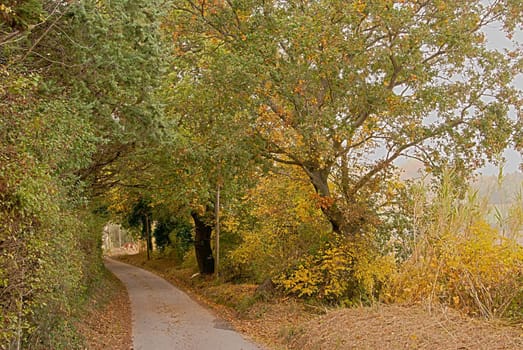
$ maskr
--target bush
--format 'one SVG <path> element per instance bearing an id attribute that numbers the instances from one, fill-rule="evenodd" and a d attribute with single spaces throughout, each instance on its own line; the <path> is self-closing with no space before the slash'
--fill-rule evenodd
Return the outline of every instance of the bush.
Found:
<path id="1" fill-rule="evenodd" d="M 173 257 L 178 262 L 182 262 L 187 252 L 190 248 L 193 242 L 192 233 L 193 227 L 186 219 L 169 216 L 165 217 L 162 217 L 158 220 L 153 232 L 156 244 L 162 254 L 166 256 Z"/>
<path id="2" fill-rule="evenodd" d="M 86 210 L 83 184 L 75 175 L 75 171 L 88 165 L 94 151 L 95 136 L 87 118 L 88 108 L 75 100 L 59 96 L 50 100 L 40 94 L 43 84 L 41 76 L 18 74 L 14 69 L 11 75 L 1 75 L 0 126 L 0 348 L 50 349 L 77 348 L 81 346 L 69 321 L 82 301 L 88 284 L 94 281 L 101 265 L 100 250 L 100 237 L 101 227 L 88 226 L 90 215 Z"/>
<path id="3" fill-rule="evenodd" d="M 465 311 L 473 315 L 479 315 L 487 318 L 500 317 L 522 317 L 523 313 L 520 307 L 523 299 L 523 248 L 517 241 L 513 233 L 504 235 L 502 231 L 487 223 L 488 209 L 485 201 L 480 200 L 475 192 L 470 192 L 465 200 L 460 200 L 452 186 L 452 182 L 446 178 L 436 197 L 418 222 L 419 235 L 413 244 L 411 257 L 401 266 L 390 287 L 389 297 L 396 301 L 413 301 L 440 302 Z"/>
<path id="4" fill-rule="evenodd" d="M 440 240 L 428 245 L 427 242 L 418 245 L 417 249 L 421 254 L 408 261 L 402 266 L 401 271 L 395 282 L 395 294 L 401 300 L 425 300 L 441 302 L 463 310 L 471 314 L 480 315 L 488 318 L 509 316 L 515 316 L 522 311 L 516 308 L 521 301 L 523 293 L 523 248 L 516 241 L 500 237 L 499 232 L 484 222 L 478 222 L 471 225 L 466 234 L 444 233 Z"/>
<path id="5" fill-rule="evenodd" d="M 276 276 L 296 263 L 302 256 L 317 252 L 326 241 L 332 237 L 330 225 L 325 219 L 319 207 L 315 204 L 314 190 L 308 183 L 303 174 L 294 169 L 282 169 L 289 172 L 288 176 L 277 174 L 270 174 L 266 177 L 262 178 L 257 186 L 249 192 L 237 213 L 224 217 L 223 226 L 224 235 L 231 235 L 234 231 L 239 237 L 240 243 L 231 249 L 225 257 L 222 270 L 228 279 L 239 280 L 247 280 L 259 283 L 270 277 Z"/>
<path id="6" fill-rule="evenodd" d="M 394 270 L 394 261 L 392 256 L 383 256 L 377 253 L 377 249 L 364 239 L 360 239 L 356 242 L 348 241 L 338 241 L 333 244 L 329 244 L 317 254 L 306 258 L 295 268 L 277 278 L 276 281 L 286 292 L 294 294 L 300 297 L 313 297 L 330 302 L 348 305 L 355 303 L 369 303 L 377 297 L 381 288 Z"/>

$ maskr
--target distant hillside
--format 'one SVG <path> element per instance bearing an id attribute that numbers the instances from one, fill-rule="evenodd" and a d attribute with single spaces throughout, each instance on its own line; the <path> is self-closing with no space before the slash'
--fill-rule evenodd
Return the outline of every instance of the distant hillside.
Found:
<path id="1" fill-rule="evenodd" d="M 498 177 L 494 175 L 481 175 L 471 184 L 472 188 L 477 189 L 481 196 L 489 198 L 489 203 L 494 205 L 509 204 L 514 202 L 520 192 L 523 196 L 523 172 L 518 171 L 508 174 L 504 174 L 501 181 L 498 181 Z M 405 161 L 399 162 L 397 164 L 401 172 L 401 179 L 403 180 L 414 179 L 423 177 L 423 167 L 420 161 L 410 159 Z"/>
<path id="2" fill-rule="evenodd" d="M 480 195 L 489 198 L 489 203 L 498 205 L 502 204 L 506 204 L 514 202 L 518 195 L 523 195 L 523 172 L 515 172 L 513 173 L 507 174 L 502 177 L 501 181 L 498 181 L 498 176 L 480 176 L 472 185 L 473 188 L 477 189 Z"/>

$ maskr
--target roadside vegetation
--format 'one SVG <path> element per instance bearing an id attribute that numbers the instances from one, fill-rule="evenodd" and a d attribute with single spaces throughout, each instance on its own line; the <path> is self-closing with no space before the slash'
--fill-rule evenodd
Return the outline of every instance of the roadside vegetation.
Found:
<path id="1" fill-rule="evenodd" d="M 145 127 L 152 122 L 151 114 L 155 107 L 153 96 L 163 66 L 157 60 L 163 55 L 156 17 L 146 18 L 147 7 L 126 1 L 101 1 L 9 0 L 0 2 L 0 349 L 84 349 L 85 345 L 74 321 L 99 284 L 106 285 L 101 250 L 101 231 L 108 219 L 97 203 L 110 182 L 103 168 L 117 157 L 131 154 L 138 140 L 145 143 L 150 130 Z M 150 10 L 156 3 L 147 2 Z"/>
<path id="2" fill-rule="evenodd" d="M 74 324 L 81 338 L 84 349 L 95 350 L 103 350 L 107 349 L 116 350 L 127 350 L 132 349 L 132 316 L 131 307 L 128 294 L 126 289 L 122 282 L 109 272 L 107 271 L 102 274 L 102 278 L 90 293 L 90 295 L 75 318 Z"/>
<path id="3" fill-rule="evenodd" d="M 107 223 L 120 224 L 144 246 L 148 264 L 172 264 L 172 273 L 182 273 L 184 283 L 201 284 L 217 301 L 234 306 L 237 312 L 269 315 L 256 307 L 295 308 L 294 320 L 306 309 L 391 305 L 382 310 L 398 311 L 397 304 L 420 305 L 429 312 L 449 308 L 472 317 L 521 324 L 523 304 L 522 200 L 520 182 L 511 188 L 512 202 L 503 193 L 502 206 L 490 207 L 478 193 L 469 188 L 476 170 L 487 162 L 502 163 L 501 153 L 508 148 L 523 151 L 523 93 L 514 80 L 521 77 L 523 57 L 519 36 L 523 21 L 522 1 L 316 0 L 312 1 L 204 0 L 141 1 L 129 0 L 0 0 L 0 347 L 7 349 L 72 349 L 86 346 L 71 319 L 105 280 L 101 246 L 102 230 Z M 421 180 L 402 180 L 399 160 L 413 159 L 427 177 Z M 486 33 L 494 28 L 506 44 L 506 50 L 493 48 Z M 310 343 L 295 339 L 301 329 L 277 327 L 293 345 Z M 304 335 L 309 313 L 303 312 Z M 260 326 L 272 335 L 275 328 Z"/>
<path id="4" fill-rule="evenodd" d="M 301 212 L 295 226 L 303 227 L 304 223 L 324 224 L 320 210 L 309 201 L 299 201 L 305 191 L 296 191 L 294 198 L 282 188 L 293 190 L 283 177 L 280 182 L 254 188 L 248 198 L 255 203 L 251 213 L 281 213 L 264 217 L 258 222 L 257 230 L 235 244 L 228 243 L 229 253 L 222 258 L 220 276 L 200 275 L 193 250 L 187 250 L 184 258 L 180 259 L 176 249 L 164 246 L 147 259 L 145 253 L 119 256 L 120 260 L 149 270 L 184 288 L 188 293 L 226 319 L 238 330 L 262 344 L 274 349 L 342 349 L 354 347 L 363 349 L 404 348 L 429 349 L 433 348 L 518 349 L 523 345 L 522 321 L 523 283 L 523 248 L 519 242 L 523 221 L 523 207 L 520 196 L 515 194 L 504 216 L 475 190 L 459 183 L 452 172 L 444 172 L 443 183 L 431 192 L 426 181 L 415 180 L 402 184 L 406 195 L 401 218 L 393 227 L 409 234 L 389 236 L 373 259 L 365 260 L 355 254 L 355 245 L 334 245 L 327 235 L 323 245 L 314 240 L 307 244 L 307 231 L 290 233 L 288 220 L 278 226 L 285 210 Z M 234 223 L 234 216 L 223 219 L 224 242 L 229 241 L 227 228 L 232 227 L 241 232 L 240 223 Z M 284 249 L 280 243 L 295 238 L 297 243 L 283 246 L 294 249 Z M 503 179 L 499 178 L 495 190 L 504 191 Z M 287 234 L 280 238 L 270 236 L 281 229 Z M 175 229 L 170 234 L 173 238 L 178 235 Z M 503 220 L 487 222 L 494 217 Z M 300 183 L 293 178 L 292 184 Z"/>

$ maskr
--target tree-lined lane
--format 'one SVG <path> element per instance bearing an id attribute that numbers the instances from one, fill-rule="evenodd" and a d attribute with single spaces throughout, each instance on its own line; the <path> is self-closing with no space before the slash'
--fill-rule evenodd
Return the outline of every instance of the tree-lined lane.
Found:
<path id="1" fill-rule="evenodd" d="M 133 344 L 135 350 L 156 349 L 203 350 L 207 349 L 220 350 L 256 350 L 261 348 L 242 338 L 239 334 L 228 327 L 227 323 L 212 314 L 194 301 L 186 294 L 173 286 L 163 279 L 147 271 L 113 260 L 106 260 L 106 266 L 127 286 L 132 306 L 133 320 Z"/>

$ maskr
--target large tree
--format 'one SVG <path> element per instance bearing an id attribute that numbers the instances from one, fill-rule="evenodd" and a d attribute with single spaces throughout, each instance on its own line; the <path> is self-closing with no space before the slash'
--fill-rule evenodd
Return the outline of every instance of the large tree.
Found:
<path id="1" fill-rule="evenodd" d="M 515 28 L 521 25 L 523 6 L 522 1 L 502 0 L 497 1 L 381 0 L 368 1 L 310 0 L 257 1 L 253 0 L 177 0 L 173 14 L 174 33 L 179 55 L 188 64 L 177 67 L 180 84 L 189 82 L 197 87 L 223 96 L 224 102 L 237 106 L 237 112 L 266 144 L 265 155 L 276 161 L 301 167 L 308 176 L 318 195 L 322 209 L 336 232 L 352 237 L 360 231 L 366 220 L 365 208 L 380 198 L 375 192 L 394 166 L 394 161 L 403 156 L 415 157 L 435 171 L 443 165 L 451 165 L 467 173 L 498 153 L 508 145 L 515 123 L 508 115 L 511 108 L 521 113 L 521 93 L 511 86 L 512 79 L 521 71 L 522 52 L 517 50 L 502 53 L 488 48 L 483 30 L 490 24 L 499 24 L 510 39 Z M 206 104 L 205 100 L 193 99 L 193 105 Z"/>
<path id="2" fill-rule="evenodd" d="M 215 263 L 211 247 L 211 236 L 216 223 L 218 213 L 217 202 L 220 196 L 222 202 L 227 203 L 242 196 L 246 188 L 253 184 L 256 170 L 260 166 L 259 145 L 253 137 L 246 120 L 239 115 L 238 106 L 232 101 L 228 101 L 226 96 L 211 89 L 207 89 L 191 80 L 177 84 L 175 88 L 166 92 L 169 104 L 166 115 L 170 126 L 164 145 L 157 156 L 156 165 L 162 168 L 156 170 L 158 186 L 163 192 L 156 195 L 161 201 L 178 209 L 173 210 L 189 212 L 194 221 L 195 232 L 194 241 L 196 256 L 201 274 L 209 274 L 214 272 Z M 195 100 L 205 103 L 195 104 Z M 205 81 L 198 81 L 205 86 Z"/>

